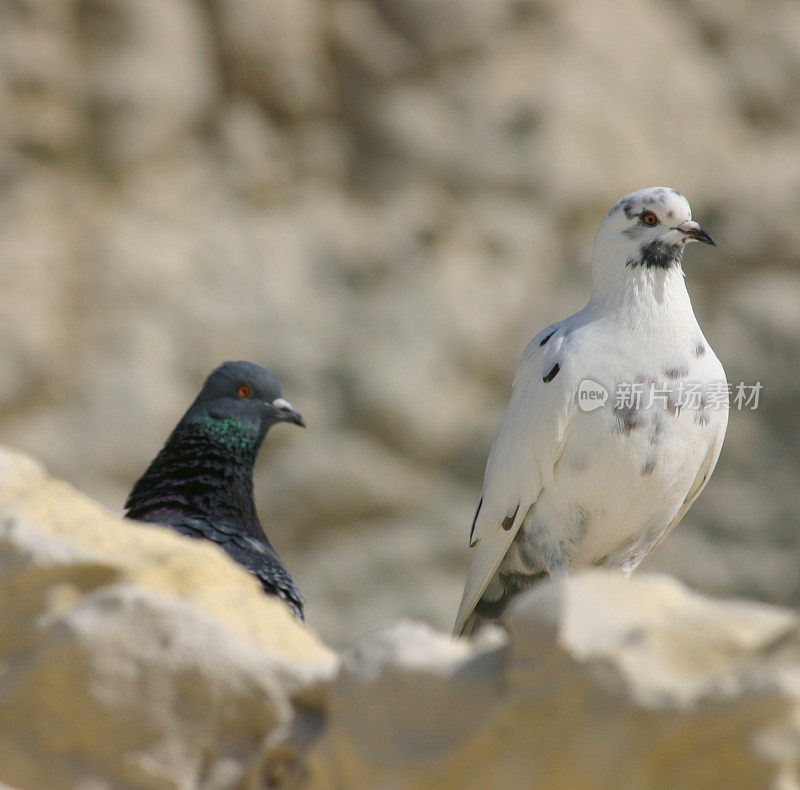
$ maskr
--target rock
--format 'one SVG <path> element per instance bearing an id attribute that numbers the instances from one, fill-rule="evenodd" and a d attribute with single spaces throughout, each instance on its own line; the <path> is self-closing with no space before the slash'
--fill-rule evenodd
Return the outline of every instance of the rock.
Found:
<path id="1" fill-rule="evenodd" d="M 280 505 L 273 533 L 291 552 L 292 570 L 326 601 L 319 629 L 338 645 L 409 608 L 439 626 L 450 621 L 468 561 L 467 534 L 487 455 L 508 398 L 515 366 L 527 341 L 547 324 L 583 307 L 590 286 L 586 266 L 593 234 L 611 203 L 630 189 L 663 182 L 684 192 L 720 247 L 689 250 L 684 269 L 701 325 L 732 380 L 765 383 L 759 410 L 735 412 L 713 481 L 650 564 L 711 593 L 744 594 L 794 606 L 799 599 L 800 506 L 796 369 L 800 360 L 798 311 L 800 62 L 796 3 L 761 0 L 757 16 L 747 0 L 688 0 L 653 5 L 624 0 L 611 9 L 590 0 L 200 0 L 16 0 L 0 4 L 0 267 L 0 442 L 20 447 L 109 507 L 117 508 L 207 376 L 225 358 L 248 358 L 274 369 L 311 426 L 305 438 L 277 433 L 265 451 L 256 492 L 262 511 Z M 352 571 L 364 534 L 379 566 Z M 363 583 L 381 581 L 374 608 L 364 602 Z M 272 476 L 287 455 L 289 473 Z M 431 484 L 448 495 L 428 496 Z"/>
<path id="2" fill-rule="evenodd" d="M 628 581 L 613 573 L 598 572 L 539 587 L 519 598 L 508 615 L 508 640 L 492 629 L 473 642 L 456 642 L 417 624 L 399 623 L 364 639 L 344 660 L 342 676 L 333 684 L 328 728 L 309 754 L 310 787 L 476 788 L 495 787 L 691 788 L 797 786 L 800 731 L 793 716 L 800 710 L 800 621 L 795 613 L 745 602 L 712 600 L 698 596 L 668 577 L 639 575 Z"/>
<path id="3" fill-rule="evenodd" d="M 179 786 L 231 787 L 258 753 L 265 735 L 288 723 L 291 711 L 268 659 L 186 604 L 122 583 L 104 584 L 100 589 L 86 590 L 103 577 L 102 569 L 85 562 L 43 589 L 25 578 L 10 584 L 10 595 L 31 595 L 48 604 L 37 613 L 38 627 L 23 641 L 12 642 L 11 667 L 5 674 L 1 706 L 10 713 L 4 717 L 0 753 L 4 777 L 21 787 L 73 787 L 89 780 L 116 786 L 150 787 Z"/>
<path id="4" fill-rule="evenodd" d="M 232 788 L 265 760 L 265 744 L 278 733 L 319 710 L 324 686 L 336 672 L 337 658 L 276 599 L 264 596 L 254 579 L 212 545 L 183 538 L 164 528 L 142 526 L 112 516 L 67 486 L 46 476 L 38 464 L 4 449 L 0 453 L 0 659 L 4 668 L 0 694 L 0 778 L 20 787 L 69 788 L 92 782 L 99 786 Z"/>
<path id="5" fill-rule="evenodd" d="M 445 787 L 638 788 L 800 787 L 800 616 L 795 612 L 745 601 L 714 600 L 692 592 L 670 577 L 639 574 L 628 580 L 610 571 L 598 571 L 539 586 L 515 599 L 501 627 L 486 628 L 473 639 L 456 640 L 424 623 L 405 620 L 373 628 L 366 608 L 360 623 L 366 634 L 339 658 L 291 616 L 281 601 L 264 596 L 253 578 L 212 545 L 115 518 L 23 456 L 2 449 L 0 461 L 0 782 L 14 787 L 223 788 L 265 787 L 321 789 L 376 787 L 416 790 Z M 350 572 L 379 610 L 384 569 L 365 577 L 350 558 Z M 419 559 L 420 571 L 409 584 L 437 596 Z M 426 540 L 408 544 L 408 564 L 426 548 Z M 366 543 L 366 563 L 381 551 Z M 309 613 L 320 604 L 309 595 Z"/>

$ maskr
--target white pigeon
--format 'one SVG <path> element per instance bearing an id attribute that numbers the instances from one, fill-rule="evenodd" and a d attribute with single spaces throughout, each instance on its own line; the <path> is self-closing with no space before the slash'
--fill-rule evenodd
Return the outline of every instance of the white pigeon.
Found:
<path id="1" fill-rule="evenodd" d="M 542 579 L 593 566 L 609 566 L 630 574 L 682 518 L 707 483 L 720 453 L 728 420 L 728 391 L 723 367 L 711 349 L 694 316 L 681 265 L 688 241 L 715 242 L 692 218 L 688 201 L 674 189 L 653 187 L 629 194 L 610 210 L 594 239 L 591 300 L 581 311 L 544 329 L 526 348 L 515 376 L 512 396 L 487 462 L 483 489 L 471 529 L 472 559 L 454 631 L 468 635 L 483 621 L 498 619 L 512 595 Z"/>

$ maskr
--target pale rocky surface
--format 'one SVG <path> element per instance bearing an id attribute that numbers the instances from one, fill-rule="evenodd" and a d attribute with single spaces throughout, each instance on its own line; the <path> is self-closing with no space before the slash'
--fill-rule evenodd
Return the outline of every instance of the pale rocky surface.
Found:
<path id="1" fill-rule="evenodd" d="M 218 549 L 152 526 L 138 525 L 114 517 L 26 457 L 0 449 L 0 785 L 22 789 L 256 790 L 260 788 L 327 790 L 529 787 L 564 790 L 580 787 L 614 790 L 800 788 L 800 618 L 795 611 L 743 600 L 716 600 L 696 593 L 669 576 L 643 574 L 629 579 L 601 570 L 537 588 L 515 600 L 502 628 L 487 628 L 474 639 L 458 641 L 420 621 L 399 620 L 376 630 L 337 656 Z"/>
<path id="2" fill-rule="evenodd" d="M 800 604 L 800 474 L 797 364 L 800 357 L 800 47 L 800 6 L 781 0 L 721 0 L 663 3 L 526 0 L 20 0 L 0 6 L 0 439 L 33 454 L 58 474 L 119 513 L 126 494 L 213 368 L 225 358 L 246 358 L 273 368 L 310 425 L 307 434 L 278 428 L 268 437 L 256 492 L 272 538 L 310 601 L 308 619 L 332 643 L 345 644 L 394 617 L 411 614 L 444 629 L 452 623 L 468 561 L 466 537 L 489 447 L 508 396 L 513 370 L 528 339 L 550 322 L 582 307 L 589 290 L 586 266 L 593 233 L 612 202 L 633 189 L 662 183 L 682 190 L 720 248 L 690 250 L 685 267 L 697 314 L 732 381 L 764 382 L 760 410 L 734 412 L 717 473 L 687 518 L 648 564 L 714 594 L 743 594 L 783 604 Z"/>
<path id="3" fill-rule="evenodd" d="M 18 788 L 144 788 L 183 787 L 224 788 L 238 786 L 263 762 L 268 738 L 291 726 L 295 719 L 319 715 L 324 687 L 337 673 L 338 659 L 276 599 L 264 596 L 254 579 L 212 545 L 182 538 L 168 530 L 120 520 L 60 481 L 53 480 L 29 459 L 0 449 L 0 778 Z"/>
<path id="4" fill-rule="evenodd" d="M 521 598 L 507 617 L 508 639 L 498 630 L 483 634 L 473 643 L 456 642 L 420 623 L 400 622 L 366 638 L 345 657 L 342 674 L 333 685 L 330 722 L 310 755 L 310 787 L 475 788 L 499 787 L 564 788 L 798 788 L 800 661 L 800 621 L 795 613 L 750 602 L 718 601 L 696 595 L 670 577 L 642 574 L 629 582 L 617 575 L 600 571 L 534 590 Z"/>

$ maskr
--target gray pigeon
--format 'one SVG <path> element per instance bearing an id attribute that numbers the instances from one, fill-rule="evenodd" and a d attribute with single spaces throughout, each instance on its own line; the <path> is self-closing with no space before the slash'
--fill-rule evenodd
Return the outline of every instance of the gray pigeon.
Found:
<path id="1" fill-rule="evenodd" d="M 688 201 L 673 189 L 656 187 L 634 192 L 616 203 L 604 220 L 594 240 L 591 301 L 580 312 L 544 329 L 527 347 L 516 374 L 511 399 L 487 462 L 482 495 L 471 529 L 472 559 L 454 632 L 468 634 L 484 621 L 498 619 L 513 595 L 540 580 L 583 568 L 606 566 L 630 573 L 646 558 L 682 518 L 706 484 L 718 460 L 728 421 L 728 394 L 724 371 L 697 323 L 685 285 L 682 261 L 686 243 L 697 241 L 713 245 L 713 240 L 692 218 Z"/>
<path id="2" fill-rule="evenodd" d="M 305 427 L 304 420 L 281 395 L 280 383 L 270 371 L 249 362 L 226 362 L 210 374 L 199 394 L 148 468 L 134 486 L 126 502 L 126 516 L 131 519 L 167 525 L 181 534 L 214 542 L 257 577 L 265 591 L 285 600 L 298 619 L 303 620 L 304 599 L 286 568 L 271 545 L 259 521 L 253 497 L 253 469 L 258 452 L 269 428 L 280 421 Z"/>

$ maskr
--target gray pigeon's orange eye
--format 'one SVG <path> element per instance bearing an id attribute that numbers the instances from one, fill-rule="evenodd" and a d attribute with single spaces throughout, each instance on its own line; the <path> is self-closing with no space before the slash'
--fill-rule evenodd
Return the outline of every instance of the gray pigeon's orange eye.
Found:
<path id="1" fill-rule="evenodd" d="M 248 384 L 243 384 L 238 387 L 237 391 L 237 395 L 241 398 L 249 398 L 252 394 L 252 389 Z"/>
<path id="2" fill-rule="evenodd" d="M 642 223 L 648 226 L 652 226 L 657 225 L 659 221 L 657 216 L 654 212 L 650 211 L 646 211 L 642 213 L 641 218 Z"/>

